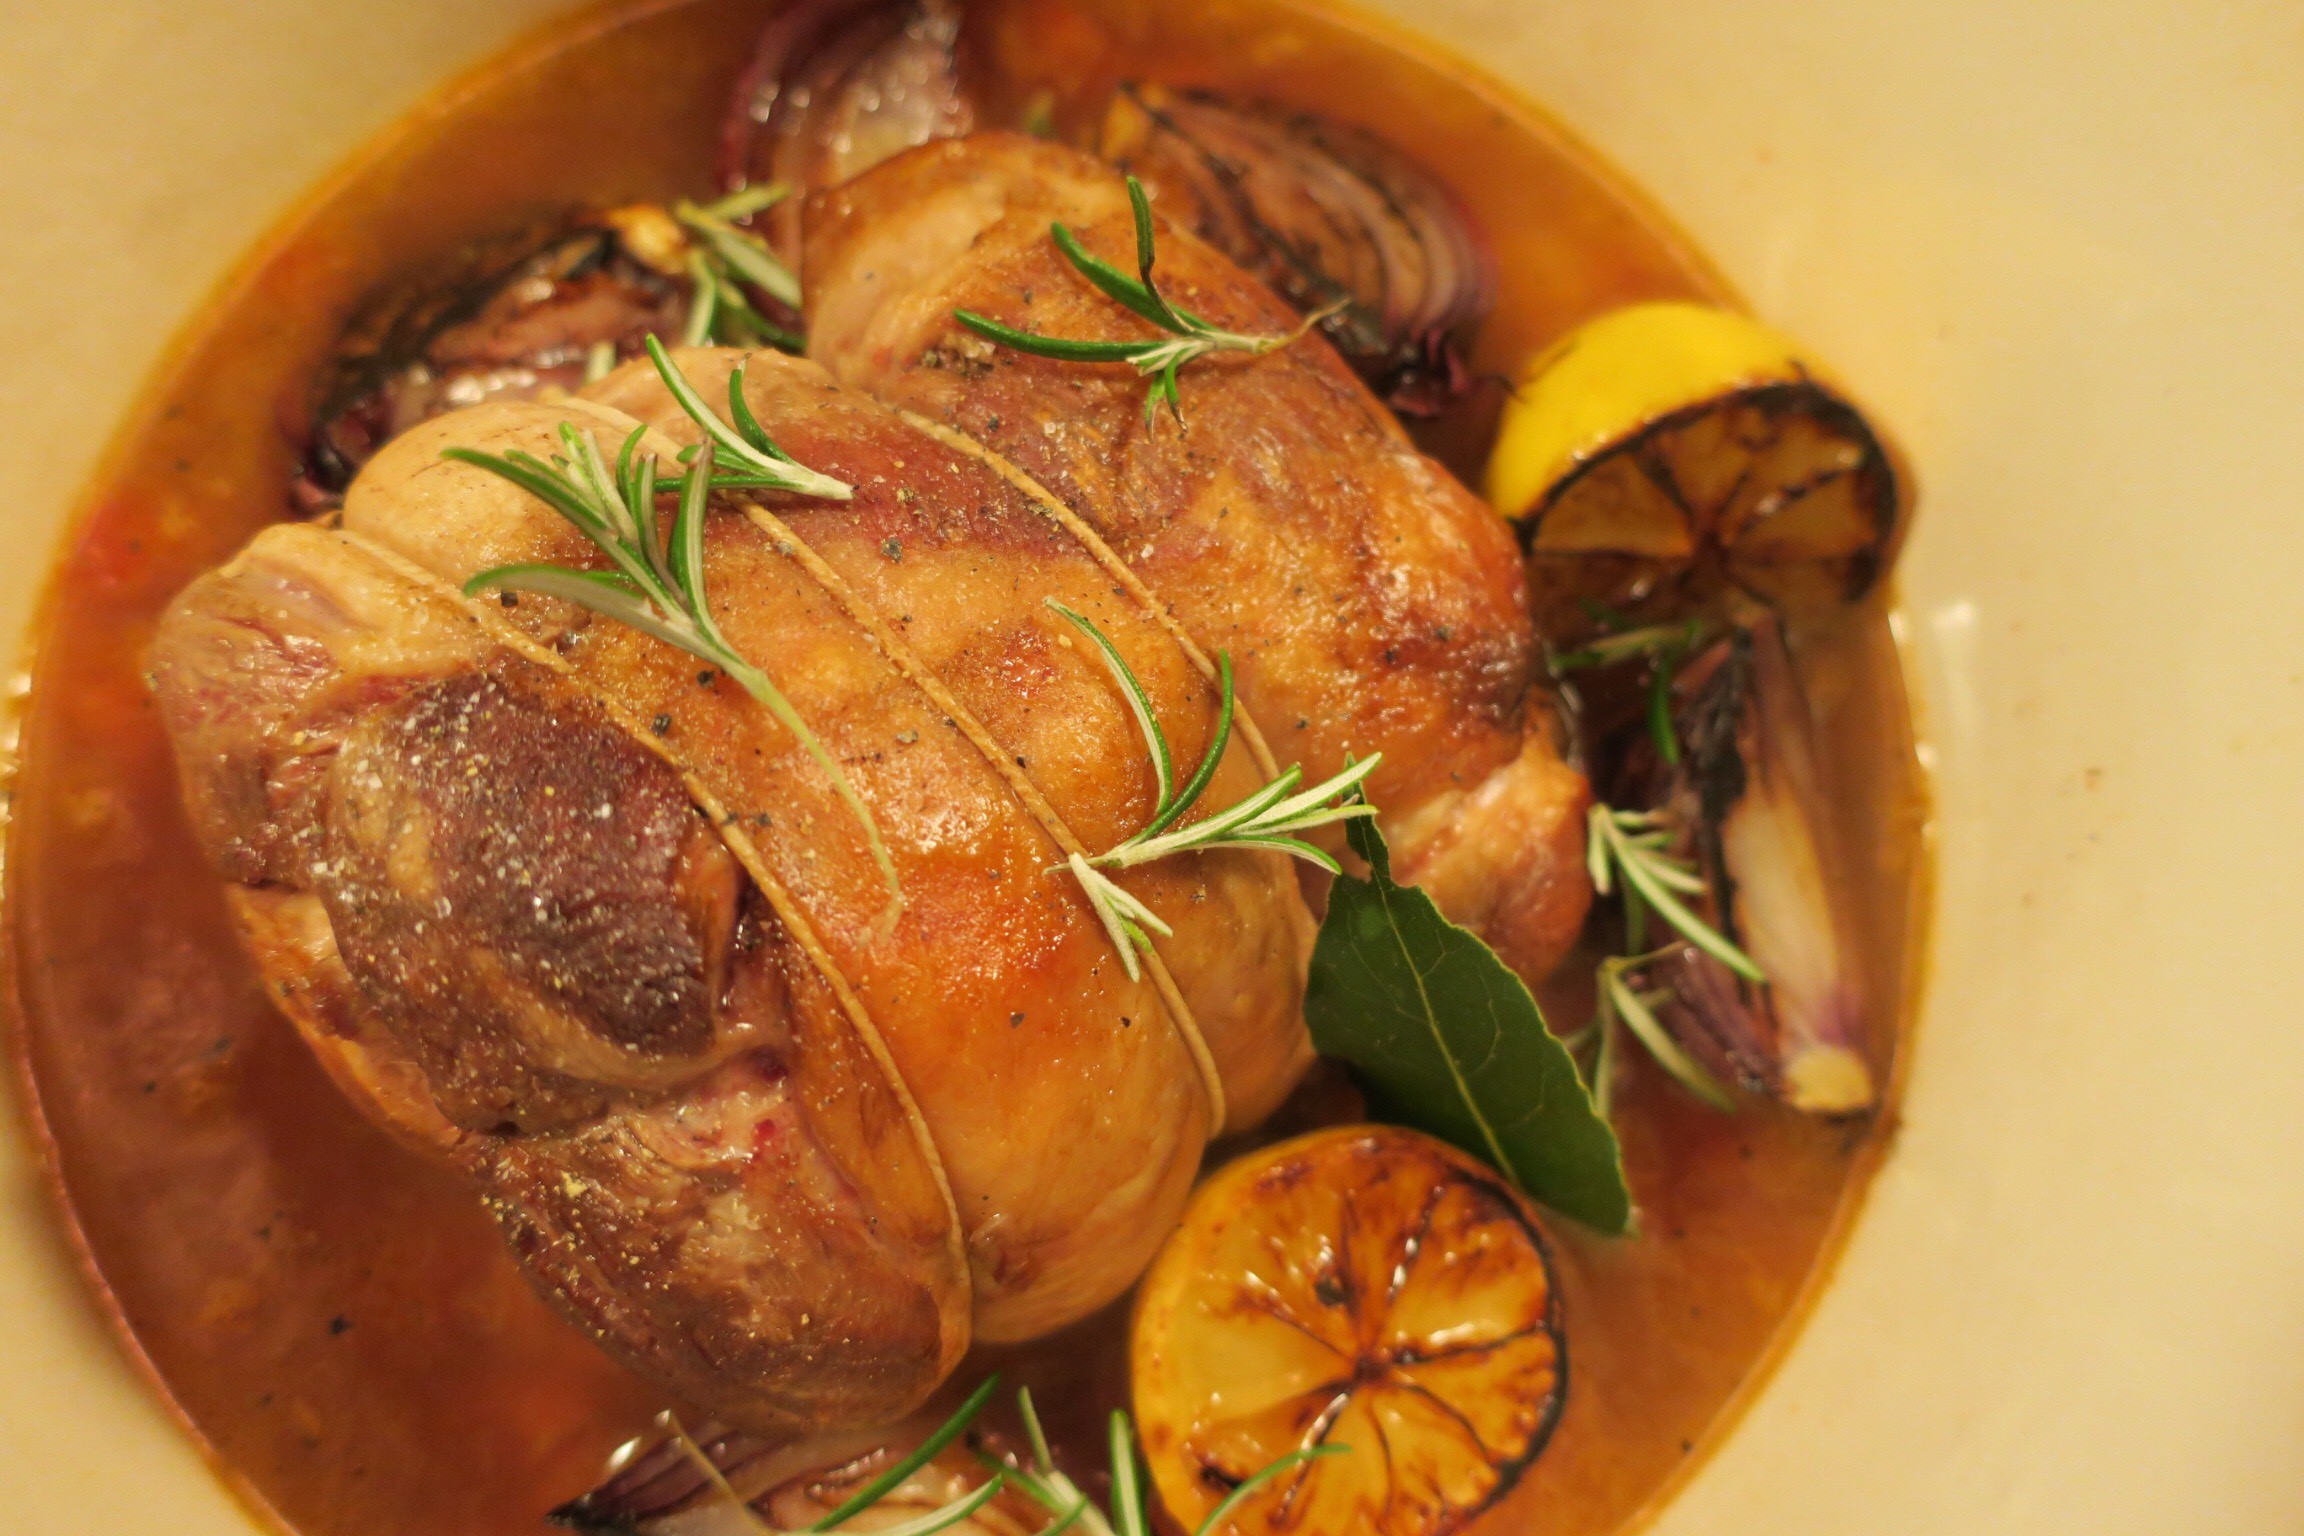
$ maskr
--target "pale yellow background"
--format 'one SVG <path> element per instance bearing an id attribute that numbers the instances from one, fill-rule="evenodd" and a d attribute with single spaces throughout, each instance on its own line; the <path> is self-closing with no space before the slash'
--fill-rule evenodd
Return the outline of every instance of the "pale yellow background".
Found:
<path id="1" fill-rule="evenodd" d="M 1757 303 L 1828 356 L 1908 442 L 1926 483 L 1925 516 L 1906 562 L 1907 630 L 1940 779 L 1942 875 L 1935 968 L 1903 1139 L 1833 1291 L 1770 1394 L 1659 1527 L 1674 1534 L 2289 1536 L 2304 1513 L 2304 943 L 2304 531 L 2304 7 L 2158 0 L 1825 4 L 1676 0 L 1393 0 L 1399 13 L 1530 88 L 1653 189 Z M 11 0 L 0 23 L 0 633 L 19 628 L 64 500 L 170 327 L 291 195 L 435 80 L 554 8 L 547 0 Z M 0 1154 L 0 1456 L 15 1522 L 34 1531 L 242 1532 L 246 1527 L 129 1378 L 62 1267 L 14 1142 Z"/>

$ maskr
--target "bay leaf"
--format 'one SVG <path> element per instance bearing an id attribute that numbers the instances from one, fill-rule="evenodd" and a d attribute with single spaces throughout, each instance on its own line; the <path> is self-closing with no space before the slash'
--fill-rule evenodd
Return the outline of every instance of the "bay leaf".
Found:
<path id="1" fill-rule="evenodd" d="M 1352 847 L 1370 866 L 1370 878 L 1336 877 L 1310 965 L 1304 1011 L 1315 1048 L 1352 1066 L 1382 1116 L 1439 1137 L 1496 1167 L 1538 1202 L 1607 1233 L 1624 1233 L 1631 1223 L 1631 1202 L 1616 1136 L 1593 1102 L 1567 1048 L 1552 1034 L 1528 988 L 1479 937 L 1447 920 L 1424 892 L 1392 881 L 1384 837 L 1364 818 L 1348 825 Z"/>

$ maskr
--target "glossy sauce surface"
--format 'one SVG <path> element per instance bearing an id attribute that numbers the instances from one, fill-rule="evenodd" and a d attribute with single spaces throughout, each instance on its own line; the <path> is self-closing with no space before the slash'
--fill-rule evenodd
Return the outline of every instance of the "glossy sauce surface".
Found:
<path id="1" fill-rule="evenodd" d="M 141 672 L 154 619 L 180 587 L 282 512 L 295 421 L 314 371 L 362 295 L 475 239 L 565 207 L 703 191 L 722 103 L 767 7 L 749 0 L 604 10 L 563 26 L 428 105 L 317 195 L 194 324 L 92 490 L 41 617 L 8 849 L 8 930 L 21 1052 L 57 1182 L 109 1301 L 165 1390 L 250 1500 L 302 1533 L 534 1532 L 545 1509 L 590 1485 L 606 1453 L 661 1405 L 530 1295 L 469 1192 L 362 1123 L 265 1001 L 177 808 L 175 778 Z M 1569 1327 L 1571 1393 L 1559 1433 L 1512 1504 L 1512 1530 L 1615 1531 L 1694 1459 L 1820 1279 L 1893 1119 L 1827 1125 L 1763 1107 L 1721 1117 L 1640 1066 L 1618 1097 L 1643 1230 L 1613 1243 L 1555 1223 Z M 1495 239 L 1504 284 L 1474 366 L 1503 373 L 1568 324 L 1629 298 L 1719 293 L 1718 283 L 1663 223 L 1540 116 L 1381 31 L 1270 0 L 1169 6 L 1113 0 L 992 0 L 973 15 L 979 66 L 1020 100 L 1046 85 L 1065 123 L 1122 77 L 1208 85 L 1343 114 L 1381 131 L 1447 178 Z M 1885 610 L 1868 606 L 1806 649 L 1849 845 L 1869 858 L 1856 889 L 1878 1040 L 1889 1041 L 1906 1011 L 1924 808 Z M 1092 1470 L 1103 1411 L 1124 1395 L 1118 1312 L 998 1362 L 1035 1384 Z M 1477 462 L 1478 412 L 1434 447 Z M 1557 1023 L 1580 1023 L 1587 1001 L 1569 984 L 1547 999 Z"/>

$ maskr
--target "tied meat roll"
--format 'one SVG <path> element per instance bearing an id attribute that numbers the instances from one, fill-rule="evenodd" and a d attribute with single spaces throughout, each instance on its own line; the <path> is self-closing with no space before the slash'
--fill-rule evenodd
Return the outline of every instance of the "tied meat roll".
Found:
<path id="1" fill-rule="evenodd" d="M 1396 420 L 1325 341 L 1308 339 L 1261 357 L 1215 352 L 1180 370 L 1181 421 L 1144 412 L 1144 383 L 1128 365 L 1060 361 L 999 346 L 954 321 L 957 310 L 1054 337 L 1117 342 L 1160 334 L 1090 284 L 1049 237 L 1060 221 L 1093 253 L 1128 272 L 1136 267 L 1132 213 L 1122 176 L 1090 155 L 1016 134 L 983 133 L 914 148 L 811 200 L 804 257 L 811 355 L 844 383 L 968 440 L 1088 524 L 1199 647 L 1232 654 L 1243 707 L 1281 765 L 1300 762 L 1313 782 L 1379 750 L 1385 760 L 1367 786 L 1392 847 L 1394 874 L 1427 890 L 1450 917 L 1477 931 L 1531 983 L 1549 973 L 1579 933 L 1591 896 L 1581 854 L 1588 787 L 1562 757 L 1541 681 L 1519 552 L 1506 522 L 1414 446 Z M 1248 335 L 1290 331 L 1301 317 L 1220 253 L 1164 219 L 1158 222 L 1156 276 L 1164 296 L 1220 327 Z"/>
<path id="2" fill-rule="evenodd" d="M 638 418 L 685 423 L 645 364 L 599 383 L 594 401 L 490 405 L 432 421 L 387 445 L 351 487 L 340 529 L 280 526 L 178 599 L 156 640 L 152 664 L 194 817 L 276 993 L 353 1095 L 392 1126 L 470 1169 L 539 1287 L 637 1368 L 726 1419 L 774 1430 L 892 1415 L 932 1389 L 968 1340 L 1031 1337 L 1117 1296 L 1170 1226 L 1211 1134 L 1270 1109 L 1308 1059 L 1299 1007 L 1308 921 L 1293 873 L 1277 854 L 1226 850 L 1169 859 L 1117 878 L 1175 931 L 1134 981 L 1063 864 L 1068 847 L 1106 848 L 1151 816 L 1154 783 L 1133 718 L 1104 666 L 1044 598 L 1089 615 L 1129 660 L 1178 752 L 1196 758 L 1215 727 L 1216 692 L 1157 625 L 1021 492 L 797 360 L 754 356 L 746 396 L 790 453 L 856 486 L 848 503 L 780 497 L 710 513 L 704 562 L 716 616 L 740 655 L 762 658 L 864 799 L 894 861 L 904 900 L 894 919 L 861 825 L 795 738 L 725 677 L 640 632 L 545 598 L 462 597 L 459 583 L 505 561 L 601 562 L 577 532 L 523 491 L 441 449 L 550 451 L 562 420 L 619 442 Z M 1221 804 L 1260 782 L 1235 741 L 1209 792 Z M 689 351 L 678 362 L 699 385 L 724 388 L 736 354 Z"/>
<path id="3" fill-rule="evenodd" d="M 1396 865 L 1533 979 L 1552 965 L 1583 918 L 1582 782 L 1554 750 L 1511 541 L 1499 522 L 1427 459 L 1316 337 L 1263 358 L 1207 358 L 1183 371 L 1183 421 L 1146 422 L 1131 374 L 1014 355 L 955 327 L 959 306 L 1062 336 L 1135 334 L 1048 245 L 1051 218 L 1112 249 L 1128 237 L 1126 194 L 1094 161 L 999 134 L 903 154 L 808 209 L 811 360 L 704 348 L 672 354 L 704 400 L 742 399 L 793 460 L 854 487 L 852 500 L 719 492 L 705 517 L 703 583 L 731 649 L 773 678 L 841 775 L 722 670 L 639 630 L 546 595 L 462 591 L 475 574 L 522 561 L 598 571 L 605 557 L 544 501 L 446 448 L 551 456 L 567 423 L 614 451 L 636 427 L 668 474 L 702 432 L 651 365 L 633 363 L 558 401 L 499 402 L 431 419 L 383 445 L 348 489 L 336 524 L 274 527 L 177 599 L 155 639 L 151 669 L 195 824 L 271 991 L 350 1098 L 401 1136 L 467 1173 L 537 1288 L 627 1364 L 713 1416 L 775 1436 L 896 1417 L 933 1391 L 970 1343 L 1039 1336 L 1120 1296 L 1171 1228 L 1209 1140 L 1268 1115 L 1310 1061 L 1301 998 L 1322 879 L 1271 851 L 1184 852 L 1113 876 L 1168 929 L 1139 969 L 1125 961 L 1065 861 L 1112 848 L 1152 820 L 1160 794 L 1128 696 L 1058 603 L 1086 617 L 1123 657 L 1181 765 L 1217 740 L 1217 651 L 1237 666 L 1241 716 L 1194 816 L 1235 803 L 1292 763 L 1316 780 L 1381 751 L 1369 793 L 1394 841 Z M 1287 328 L 1279 301 L 1188 235 L 1161 231 L 1162 268 L 1180 302 L 1240 330 Z"/>

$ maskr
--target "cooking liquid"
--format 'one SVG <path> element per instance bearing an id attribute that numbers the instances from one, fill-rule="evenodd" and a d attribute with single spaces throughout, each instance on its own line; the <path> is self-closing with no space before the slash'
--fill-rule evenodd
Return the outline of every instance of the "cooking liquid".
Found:
<path id="1" fill-rule="evenodd" d="M 768 7 L 753 0 L 613 7 L 561 25 L 427 104 L 305 204 L 199 317 L 125 431 L 62 555 L 39 626 L 8 848 L 7 932 L 21 1053 L 47 1158 L 81 1252 L 142 1362 L 248 1501 L 306 1535 L 536 1532 L 542 1512 L 592 1484 L 607 1453 L 663 1405 L 533 1297 L 468 1189 L 371 1130 L 339 1096 L 263 996 L 180 814 L 172 765 L 141 671 L 156 617 L 176 591 L 282 513 L 294 422 L 340 328 L 363 294 L 475 240 L 571 205 L 703 193 L 723 101 Z M 1764 1106 L 1716 1115 L 1636 1060 L 1616 1111 L 1643 1223 L 1636 1238 L 1609 1240 L 1553 1223 L 1567 1306 L 1571 1391 L 1560 1429 L 1514 1504 L 1513 1525 L 1534 1534 L 1614 1532 L 1651 1504 L 1727 1425 L 1827 1270 L 1893 1120 L 1824 1124 Z M 1382 28 L 1276 0 L 994 0 L 973 12 L 974 62 L 1004 100 L 1049 93 L 1059 123 L 1077 128 L 1120 78 L 1207 85 L 1347 116 L 1380 130 L 1449 180 L 1494 238 L 1503 288 L 1473 366 L 1501 374 L 1579 318 L 1629 299 L 1720 294 L 1717 278 L 1643 202 L 1533 110 Z M 1848 845 L 1881 1056 L 1909 1010 L 1924 809 L 1897 660 L 1876 604 L 1807 647 Z M 1074 1475 L 1101 1490 L 1103 1413 L 1125 1400 L 1122 1306 L 1051 1341 L 1002 1351 L 996 1364 L 1037 1389 Z M 1476 465 L 1485 433 L 1477 412 L 1433 446 Z M 1546 999 L 1564 1029 L 1586 1017 L 1589 987 L 1575 979 Z"/>

